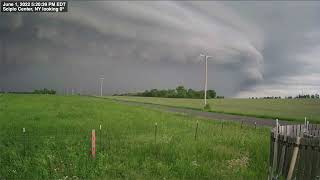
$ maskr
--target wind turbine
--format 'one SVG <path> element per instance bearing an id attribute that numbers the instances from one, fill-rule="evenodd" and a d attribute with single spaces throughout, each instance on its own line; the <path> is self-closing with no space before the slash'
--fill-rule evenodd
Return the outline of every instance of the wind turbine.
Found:
<path id="1" fill-rule="evenodd" d="M 207 93 L 207 63 L 209 58 L 212 58 L 212 56 L 208 56 L 206 55 L 200 54 L 200 56 L 205 58 L 205 77 L 204 92 L 204 104 L 207 105 L 207 97 L 206 99 Z"/>
<path id="2" fill-rule="evenodd" d="M 102 98 L 103 92 L 103 85 L 104 75 L 101 75 L 100 78 L 100 95 Z"/>

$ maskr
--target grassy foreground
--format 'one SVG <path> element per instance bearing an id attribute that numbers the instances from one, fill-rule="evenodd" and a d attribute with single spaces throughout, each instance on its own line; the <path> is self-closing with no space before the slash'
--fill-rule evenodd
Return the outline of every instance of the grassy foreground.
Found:
<path id="1" fill-rule="evenodd" d="M 248 115 L 257 117 L 268 118 L 278 118 L 284 120 L 304 121 L 304 117 L 307 117 L 310 122 L 320 123 L 320 99 L 209 99 L 208 102 L 211 106 L 211 111 L 216 112 L 220 112 L 232 114 L 244 115 Z M 157 104 L 179 107 L 182 107 L 196 109 L 203 109 L 203 100 L 199 99 L 192 99 L 170 98 L 139 97 L 117 96 L 109 96 L 108 98 L 124 100 Z"/>
<path id="2" fill-rule="evenodd" d="M 0 179 L 266 179 L 268 166 L 269 140 L 269 129 L 263 128 L 256 129 L 235 123 L 224 123 L 222 128 L 221 122 L 199 119 L 199 127 L 196 141 L 195 136 L 196 119 L 183 115 L 157 111 L 141 107 L 124 105 L 105 99 L 74 96 L 26 95 L 0 95 Z M 97 129 L 97 154 L 95 159 L 90 158 L 90 139 L 91 129 Z M 157 136 L 155 139 L 155 123 L 158 123 Z M 25 134 L 22 133 L 22 127 L 26 128 Z M 98 131 L 101 123 L 102 130 Z"/>

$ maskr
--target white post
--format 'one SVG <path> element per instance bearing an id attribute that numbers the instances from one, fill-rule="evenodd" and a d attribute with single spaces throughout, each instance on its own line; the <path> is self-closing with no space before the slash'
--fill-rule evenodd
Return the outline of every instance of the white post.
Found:
<path id="1" fill-rule="evenodd" d="M 204 95 L 204 100 L 205 106 L 207 103 L 207 98 L 206 100 L 207 92 L 207 60 L 208 56 L 205 56 L 205 80 Z"/>
<path id="2" fill-rule="evenodd" d="M 305 117 L 304 129 L 304 133 L 306 133 L 307 123 L 307 118 Z"/>

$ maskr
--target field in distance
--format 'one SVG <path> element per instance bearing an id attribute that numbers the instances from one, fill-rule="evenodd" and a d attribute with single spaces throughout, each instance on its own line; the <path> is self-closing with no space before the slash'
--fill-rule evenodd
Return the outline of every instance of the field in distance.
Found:
<path id="1" fill-rule="evenodd" d="M 303 122 L 306 116 L 310 122 L 319 123 L 320 121 L 320 99 L 209 99 L 208 102 L 211 107 L 210 111 L 227 113 L 231 114 L 246 115 L 265 118 L 278 118 L 284 120 L 291 120 Z M 203 109 L 203 99 L 195 99 L 173 98 L 140 97 L 126 96 L 108 96 L 107 98 L 115 99 L 148 103 L 164 105 L 178 107 L 190 108 L 195 109 Z"/>
<path id="2" fill-rule="evenodd" d="M 75 96 L 31 95 L 1 95 L 0 100 L 0 179 L 152 179 L 267 179 L 270 134 L 270 130 L 266 128 L 255 128 L 248 126 L 242 126 L 237 123 L 225 122 L 222 127 L 221 122 L 195 118 L 180 114 L 164 112 L 142 107 L 125 105 L 111 100 L 98 98 Z M 96 158 L 91 158 L 90 153 L 91 142 L 90 137 L 92 128 L 96 130 L 97 139 L 96 144 L 97 151 Z M 199 123 L 196 140 L 195 138 L 196 123 L 199 119 Z M 157 131 L 155 131 L 155 123 L 157 123 Z M 102 125 L 101 132 L 98 128 Z M 21 131 L 25 127 L 25 132 Z"/>

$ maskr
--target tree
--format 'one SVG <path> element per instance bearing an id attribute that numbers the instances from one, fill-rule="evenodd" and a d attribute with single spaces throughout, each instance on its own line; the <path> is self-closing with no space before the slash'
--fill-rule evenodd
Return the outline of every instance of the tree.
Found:
<path id="1" fill-rule="evenodd" d="M 131 93 L 117 94 L 120 96 L 132 96 L 151 97 L 157 97 L 176 98 L 192 98 L 203 99 L 204 97 L 204 91 L 202 90 L 198 91 L 191 89 L 192 88 L 187 89 L 183 86 L 179 86 L 174 89 L 161 89 L 163 90 L 156 89 L 146 90 L 143 92 Z M 215 90 L 207 90 L 207 98 L 218 98 L 216 93 Z M 218 97 L 221 98 L 223 98 L 223 96 Z"/>
<path id="2" fill-rule="evenodd" d="M 161 97 L 167 97 L 167 90 L 161 90 L 158 92 L 158 96 Z"/>
<path id="3" fill-rule="evenodd" d="M 176 89 L 177 93 L 177 97 L 182 98 L 188 97 L 187 96 L 187 90 L 183 87 L 185 86 L 178 86 Z"/>
<path id="4" fill-rule="evenodd" d="M 208 100 L 210 98 L 216 98 L 216 92 L 213 90 L 207 90 L 207 96 Z"/>
<path id="5" fill-rule="evenodd" d="M 196 94 L 196 93 L 193 89 L 189 88 L 187 92 L 187 97 L 190 98 L 195 98 Z"/>
<path id="6" fill-rule="evenodd" d="M 50 90 L 46 88 L 43 89 L 38 90 L 34 90 L 33 93 L 36 94 L 56 94 L 56 91 L 52 89 Z"/>
<path id="7" fill-rule="evenodd" d="M 157 89 L 152 89 L 150 92 L 150 96 L 153 97 L 158 97 L 159 93 Z"/>
<path id="8" fill-rule="evenodd" d="M 175 90 L 173 89 L 168 89 L 167 93 L 167 97 L 172 98 L 178 97 L 177 96 L 177 94 Z"/>
<path id="9" fill-rule="evenodd" d="M 151 97 L 151 93 L 147 90 L 146 90 L 141 94 L 145 97 Z"/>

